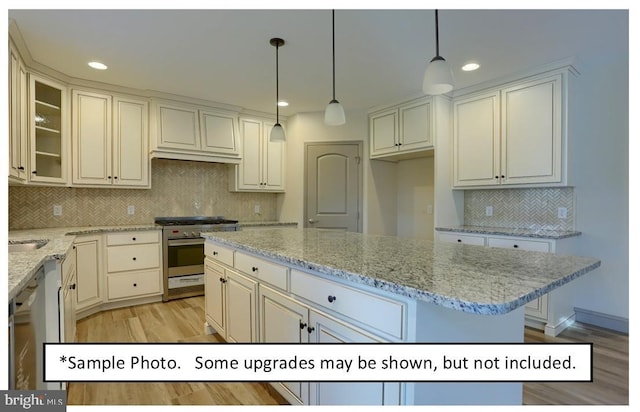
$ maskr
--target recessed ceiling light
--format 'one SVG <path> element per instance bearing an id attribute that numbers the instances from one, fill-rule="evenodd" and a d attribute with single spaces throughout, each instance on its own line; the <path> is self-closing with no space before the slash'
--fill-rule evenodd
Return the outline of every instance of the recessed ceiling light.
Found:
<path id="1" fill-rule="evenodd" d="M 280 100 L 282 101 L 277 102 L 277 105 L 281 107 L 286 107 L 290 104 L 288 102 L 284 101 Z"/>
<path id="2" fill-rule="evenodd" d="M 104 64 L 99 62 L 93 61 L 94 62 L 89 62 L 88 65 L 93 68 L 99 70 L 106 70 L 107 68 L 108 67 Z"/>
<path id="3" fill-rule="evenodd" d="M 474 62 L 469 62 L 464 65 L 463 65 L 461 69 L 464 71 L 472 71 L 477 70 L 480 66 L 478 63 Z"/>

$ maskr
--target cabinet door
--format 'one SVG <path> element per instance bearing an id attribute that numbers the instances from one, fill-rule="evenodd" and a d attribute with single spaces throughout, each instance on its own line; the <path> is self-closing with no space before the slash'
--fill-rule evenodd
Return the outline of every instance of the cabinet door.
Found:
<path id="1" fill-rule="evenodd" d="M 210 326 L 213 327 L 220 336 L 226 337 L 226 322 L 224 314 L 225 297 L 224 290 L 224 268 L 216 264 L 211 259 L 205 258 L 205 317 Z"/>
<path id="2" fill-rule="evenodd" d="M 262 157 L 262 189 L 273 191 L 284 191 L 285 166 L 285 142 L 272 142 L 269 140 L 270 132 L 273 126 L 270 122 L 265 122 L 263 128 L 263 142 L 262 146 L 263 150 Z"/>
<path id="3" fill-rule="evenodd" d="M 188 150 L 200 150 L 200 145 L 198 122 L 198 114 L 197 109 L 188 107 L 179 107 L 157 104 L 158 131 L 158 144 L 159 148 L 168 148 Z"/>
<path id="4" fill-rule="evenodd" d="M 220 113 L 204 111 L 200 110 L 200 125 L 201 147 L 203 151 L 215 153 L 219 153 L 229 155 L 239 155 L 237 130 L 236 123 L 236 117 Z"/>
<path id="5" fill-rule="evenodd" d="M 433 146 L 431 125 L 431 101 L 427 100 L 399 107 L 400 125 L 399 151 L 411 151 L 428 148 Z"/>
<path id="6" fill-rule="evenodd" d="M 398 150 L 398 109 L 394 109 L 372 115 L 369 120 L 370 144 L 370 156 L 373 157 L 380 155 L 397 152 Z"/>
<path id="7" fill-rule="evenodd" d="M 30 111 L 30 162 L 29 167 L 30 181 L 62 184 L 66 183 L 67 175 L 67 143 L 68 139 L 67 122 L 67 89 L 60 84 L 30 73 L 30 100 L 31 104 Z"/>
<path id="8" fill-rule="evenodd" d="M 556 75 L 551 77 L 522 84 L 502 90 L 502 166 L 503 184 L 555 183 L 561 181 L 562 175 L 561 167 L 562 155 L 562 110 L 561 75 Z"/>
<path id="9" fill-rule="evenodd" d="M 259 342 L 266 343 L 307 343 L 309 338 L 308 325 L 308 311 L 307 307 L 276 291 L 261 284 L 259 288 L 259 331 L 260 335 Z M 309 384 L 305 382 L 283 382 L 275 384 L 277 388 L 291 403 L 308 404 L 308 394 Z"/>
<path id="10" fill-rule="evenodd" d="M 226 341 L 230 343 L 232 342 L 247 343 L 256 342 L 257 338 L 256 311 L 257 287 L 257 282 L 244 276 L 230 270 L 225 270 L 226 274 L 226 282 L 223 282 L 225 290 L 226 314 L 227 325 L 226 332 Z"/>
<path id="11" fill-rule="evenodd" d="M 27 180 L 27 160 L 28 112 L 28 91 L 27 72 L 19 56 L 12 46 L 9 49 L 9 95 L 9 176 L 18 180 L 23 181 Z"/>
<path id="12" fill-rule="evenodd" d="M 69 281 L 65 284 L 63 294 L 63 314 L 64 312 L 63 327 L 64 333 L 63 342 L 67 343 L 71 343 L 75 342 L 76 329 L 77 291 L 76 274 L 75 267 L 70 275 Z"/>
<path id="13" fill-rule="evenodd" d="M 114 114 L 113 121 L 114 125 L 113 142 L 113 181 L 114 185 L 130 187 L 150 187 L 149 175 L 148 118 L 148 102 L 126 98 L 114 97 Z"/>
<path id="14" fill-rule="evenodd" d="M 460 100 L 454 102 L 453 178 L 455 187 L 490 185 L 500 184 L 500 125 L 499 96 L 498 92 L 494 92 Z"/>
<path id="15" fill-rule="evenodd" d="M 78 184 L 111 185 L 114 179 L 112 172 L 112 159 L 111 108 L 111 96 L 75 90 L 72 94 L 73 125 L 72 130 L 72 151 L 73 163 L 72 184 Z"/>
<path id="16" fill-rule="evenodd" d="M 242 160 L 239 166 L 239 176 L 238 189 L 251 190 L 259 190 L 262 186 L 262 135 L 263 131 L 262 126 L 262 122 L 249 119 L 240 119 L 240 130 L 242 150 Z"/>
<path id="17" fill-rule="evenodd" d="M 101 241 L 101 236 L 80 237 L 75 243 L 76 249 L 77 292 L 77 310 L 80 311 L 91 306 L 101 303 L 103 301 L 102 284 L 102 277 Z"/>
<path id="18" fill-rule="evenodd" d="M 310 387 L 310 405 L 400 405 L 400 383 L 371 382 L 361 383 L 339 382 L 325 382 L 317 383 L 311 382 Z M 309 317 L 309 323 L 312 330 L 310 341 L 316 343 L 348 343 L 353 342 L 362 343 L 379 341 L 373 337 L 347 324 L 311 309 Z"/>

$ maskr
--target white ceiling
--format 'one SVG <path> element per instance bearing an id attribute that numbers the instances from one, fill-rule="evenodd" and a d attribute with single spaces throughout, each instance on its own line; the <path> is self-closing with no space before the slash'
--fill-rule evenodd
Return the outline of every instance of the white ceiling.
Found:
<path id="1" fill-rule="evenodd" d="M 271 37 L 281 37 L 287 42 L 280 50 L 280 96 L 291 103 L 280 111 L 284 116 L 299 112 L 322 111 L 331 98 L 331 10 L 9 10 L 9 18 L 14 19 L 34 60 L 73 77 L 147 90 L 152 90 L 199 98 L 267 112 L 275 112 L 275 49 L 268 43 Z M 589 60 L 598 55 L 628 53 L 628 10 L 439 10 L 440 54 L 453 66 L 457 89 L 568 57 Z M 336 96 L 347 109 L 361 109 L 392 102 L 421 93 L 422 77 L 428 62 L 435 55 L 434 10 L 353 10 L 336 10 Z M 477 72 L 465 73 L 459 69 L 467 60 L 477 60 L 482 66 Z M 99 59 L 110 67 L 106 72 L 89 69 L 86 62 Z"/>

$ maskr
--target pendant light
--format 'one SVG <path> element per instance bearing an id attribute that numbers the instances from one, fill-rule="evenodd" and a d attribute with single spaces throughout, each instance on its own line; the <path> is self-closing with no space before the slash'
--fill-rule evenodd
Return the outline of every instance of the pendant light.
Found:
<path id="1" fill-rule="evenodd" d="M 270 133 L 270 142 L 282 142 L 286 140 L 285 133 L 283 128 L 279 122 L 279 107 L 278 103 L 279 99 L 279 89 L 278 74 L 279 70 L 278 63 L 278 51 L 279 47 L 283 46 L 285 42 L 280 38 L 270 38 L 270 44 L 276 48 L 276 122 L 272 129 Z"/>
<path id="2" fill-rule="evenodd" d="M 435 10 L 436 49 L 436 55 L 429 64 L 425 72 L 423 83 L 423 93 L 430 95 L 437 95 L 449 92 L 453 89 L 454 85 L 453 74 L 451 69 L 443 57 L 440 56 L 439 49 L 438 10 Z"/>
<path id="3" fill-rule="evenodd" d="M 335 95 L 335 10 L 332 10 L 332 35 L 333 75 L 333 98 L 327 106 L 325 110 L 324 120 L 325 124 L 333 126 L 342 125 L 346 122 L 344 110 L 343 106 L 336 100 Z"/>

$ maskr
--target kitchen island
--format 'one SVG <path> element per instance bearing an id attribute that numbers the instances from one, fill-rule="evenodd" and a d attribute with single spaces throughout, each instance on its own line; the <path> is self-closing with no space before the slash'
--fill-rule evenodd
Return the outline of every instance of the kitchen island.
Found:
<path id="1" fill-rule="evenodd" d="M 419 239 L 311 229 L 274 228 L 253 232 L 219 232 L 202 234 L 207 240 L 206 253 L 211 264 L 221 264 L 220 268 L 246 275 L 261 286 L 278 292 L 281 296 L 309 306 L 310 311 L 322 311 L 371 336 L 374 341 L 419 342 L 522 342 L 524 337 L 524 304 L 558 287 L 572 287 L 568 283 L 600 266 L 600 260 L 585 257 L 563 256 L 547 253 L 435 242 Z M 381 403 L 418 404 L 522 404 L 522 383 L 404 383 L 396 392 L 386 383 L 380 387 Z M 267 341 L 263 313 L 257 313 L 258 341 Z M 310 403 L 322 403 L 317 390 L 311 389 Z M 263 294 L 259 293 L 258 312 L 263 308 Z M 274 283 L 274 273 L 284 274 Z M 227 329 L 233 320 L 227 319 Z"/>

